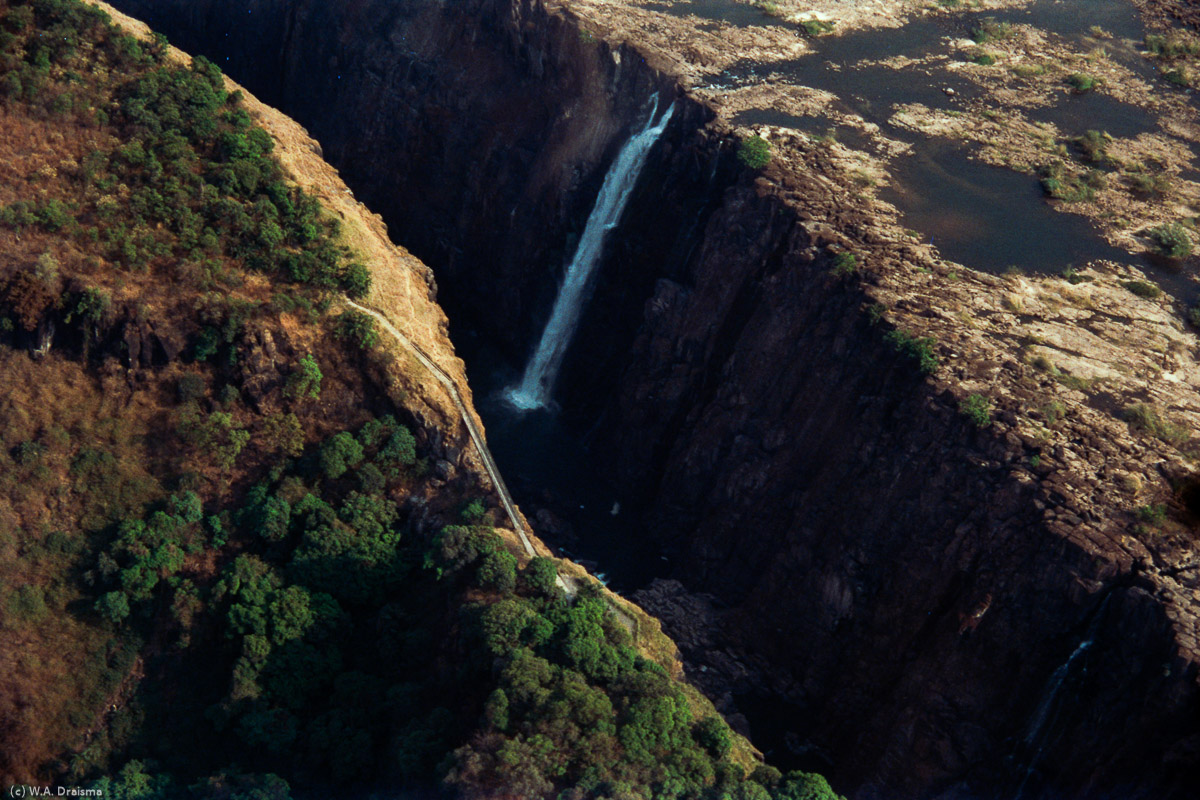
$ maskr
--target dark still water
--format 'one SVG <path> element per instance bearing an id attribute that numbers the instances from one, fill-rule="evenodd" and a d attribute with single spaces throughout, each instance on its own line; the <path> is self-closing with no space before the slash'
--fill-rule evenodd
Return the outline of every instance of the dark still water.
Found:
<path id="1" fill-rule="evenodd" d="M 510 492 L 536 532 L 556 553 L 581 563 L 615 590 L 624 594 L 637 590 L 667 572 L 668 565 L 650 541 L 641 522 L 620 493 L 598 475 L 580 433 L 569 428 L 556 410 L 519 411 L 502 398 L 503 390 L 520 380 L 522 365 L 514 366 L 470 331 L 453 330 L 455 346 L 467 365 L 467 372 L 476 407 L 485 424 L 487 441 Z"/>
<path id="2" fill-rule="evenodd" d="M 970 268 L 999 274 L 1013 267 L 1033 273 L 1054 274 L 1101 259 L 1138 264 L 1136 256 L 1108 244 L 1094 225 L 1065 206 L 1059 211 L 1044 198 L 1038 178 L 974 161 L 970 148 L 891 124 L 898 106 L 917 103 L 938 111 L 974 113 L 972 103 L 983 98 L 979 87 L 950 66 L 963 57 L 949 47 L 951 40 L 965 37 L 989 19 L 1013 23 L 1028 23 L 1087 48 L 1104 45 L 1117 59 L 1143 73 L 1147 67 L 1130 42 L 1143 34 L 1136 14 L 1126 0 L 1096 0 L 1087 4 L 1088 14 L 1080 13 L 1080 2 L 1039 0 L 1023 9 L 920 17 L 897 29 L 868 29 L 814 39 L 814 54 L 767 64 L 744 62 L 734 65 L 719 79 L 734 86 L 770 81 L 815 87 L 835 94 L 839 108 L 879 125 L 887 136 L 910 144 L 911 155 L 892 158 L 886 167 L 894 180 L 880 195 L 900 211 L 903 223 L 937 246 L 942 256 Z M 1121 102 L 1100 90 L 1078 95 L 1064 89 L 1050 106 L 1027 112 L 1030 119 L 1056 124 L 1065 143 L 1091 129 L 1118 137 L 1134 137 L 1157 129 L 1156 121 L 1142 109 Z M 736 123 L 776 125 L 823 136 L 832 126 L 820 118 L 791 116 L 769 108 L 743 110 L 735 119 Z M 899 69 L 879 65 L 878 61 L 896 56 L 930 60 Z M 834 127 L 834 133 L 852 148 L 869 149 L 859 138 Z M 1174 289 L 1171 275 L 1153 269 L 1156 280 Z"/>
<path id="3" fill-rule="evenodd" d="M 1106 243 L 1086 217 L 1054 210 L 1044 199 L 1040 183 L 1036 177 L 970 160 L 962 150 L 953 146 L 937 147 L 931 142 L 910 156 L 898 158 L 888 166 L 895 181 L 881 191 L 881 197 L 900 209 L 903 223 L 930 239 L 944 257 L 976 269 L 1000 274 L 1013 267 L 1032 272 L 1057 272 L 1070 267 L 1082 267 L 1093 259 L 1133 260 L 1127 252 Z"/>

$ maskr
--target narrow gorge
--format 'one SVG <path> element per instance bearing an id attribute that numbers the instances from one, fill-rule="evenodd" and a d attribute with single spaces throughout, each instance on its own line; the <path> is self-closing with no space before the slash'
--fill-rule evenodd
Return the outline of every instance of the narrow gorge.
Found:
<path id="1" fill-rule="evenodd" d="M 853 800 L 908 798 L 1180 798 L 1190 796 L 1200 772 L 1200 578 L 1194 537 L 1199 479 L 1193 462 L 1160 438 L 1139 435 L 1120 409 L 1158 403 L 1191 431 L 1200 416 L 1195 338 L 1179 314 L 1195 298 L 1142 299 L 1117 281 L 1141 280 L 1132 259 L 1086 281 L 980 272 L 951 265 L 867 188 L 884 173 L 878 162 L 818 136 L 731 121 L 738 69 L 721 67 L 719 49 L 672 29 L 648 4 L 519 0 L 119 0 L 113 4 L 198 53 L 305 126 L 358 197 L 385 219 L 393 239 L 429 264 L 478 401 L 515 382 L 535 349 L 612 163 L 658 101 L 661 131 L 603 253 L 553 394 L 560 421 L 609 499 L 597 515 L 632 530 L 652 567 L 624 583 L 680 644 L 691 677 L 756 743 L 780 761 L 820 771 Z M 805 47 L 797 28 L 763 27 L 760 40 L 717 17 L 722 35 L 758 54 Z M 761 129 L 771 141 L 774 160 L 760 173 L 738 160 L 739 140 Z M 516 497 L 546 540 L 555 543 L 556 500 Z M 960 125 L 963 111 L 922 106 L 906 118 Z M 962 412 L 971 396 L 989 398 L 985 425 Z M 1143 526 L 1139 508 L 1171 515 L 1164 528 Z M 1120 325 L 1130 349 L 1113 353 L 1104 335 Z M 936 87 L 938 102 L 965 93 Z M 1076 362 L 1093 370 L 1071 384 Z"/>

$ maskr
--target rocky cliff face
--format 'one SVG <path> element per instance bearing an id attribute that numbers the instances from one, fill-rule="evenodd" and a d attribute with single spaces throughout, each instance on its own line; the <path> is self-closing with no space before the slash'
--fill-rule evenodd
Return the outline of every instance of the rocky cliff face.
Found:
<path id="1" fill-rule="evenodd" d="M 1194 341 L 1165 301 L 1135 300 L 1110 273 L 1083 287 L 957 271 L 903 233 L 892 211 L 862 194 L 862 161 L 801 136 L 775 138 L 777 163 L 758 181 L 734 166 L 726 125 L 712 124 L 714 106 L 685 98 L 629 214 L 565 370 L 564 405 L 598 429 L 607 472 L 637 494 L 688 587 L 720 598 L 709 631 L 690 631 L 677 594 L 660 587 L 643 598 L 660 609 L 713 692 L 786 700 L 793 743 L 810 758 L 828 759 L 835 784 L 858 797 L 1182 797 L 1198 774 L 1197 583 L 1187 504 L 1190 467 L 1162 440 L 1132 432 L 1114 413 L 1133 401 L 1158 403 L 1189 424 L 1196 419 Z M 557 276 L 609 159 L 653 92 L 673 93 L 670 37 L 646 25 L 647 48 L 621 43 L 615 16 L 520 2 L 268 2 L 124 0 L 120 4 L 194 51 L 207 53 L 255 90 L 308 124 L 350 184 L 387 218 L 394 236 L 435 267 L 446 306 L 521 360 L 547 312 Z M 892 328 L 935 339 L 942 366 L 931 380 L 884 338 Z M 979 429 L 959 410 L 971 392 L 992 399 L 992 424 Z M 863 266 L 854 280 L 829 275 L 836 252 L 854 250 Z M 1134 510 L 1169 504 L 1174 522 L 1140 521 Z M 1090 365 L 1083 382 L 1065 384 L 1059 364 Z"/>
<path id="2" fill-rule="evenodd" d="M 1070 454 L 1012 432 L 996 435 L 1018 406 L 1012 403 L 985 432 L 974 429 L 951 392 L 922 383 L 913 364 L 896 358 L 860 309 L 864 296 L 829 275 L 828 248 L 845 244 L 835 232 L 859 223 L 834 188 L 811 181 L 787 187 L 819 202 L 821 223 L 780 213 L 783 198 L 746 185 L 733 190 L 711 224 L 691 281 L 661 281 L 647 314 L 618 403 L 625 423 L 610 452 L 643 475 L 662 476 L 651 492 L 652 523 L 682 562 L 685 581 L 712 591 L 732 608 L 716 615 L 723 637 L 688 648 L 696 630 L 678 616 L 667 624 L 706 672 L 694 676 L 716 693 L 785 697 L 794 716 L 787 726 L 833 759 L 833 772 L 862 797 L 926 796 L 952 784 L 955 797 L 990 787 L 1003 797 L 1032 772 L 1031 795 L 1044 779 L 1066 793 L 1121 796 L 1144 780 L 1170 782 L 1160 758 L 1190 726 L 1195 664 L 1178 650 L 1162 596 L 1187 607 L 1190 588 L 1142 572 L 1155 559 L 1135 560 L 1117 529 L 1129 526 L 1098 502 L 1110 481 L 1071 473 Z M 670 615 L 677 600 L 654 590 L 637 597 L 649 609 Z M 1108 445 L 1087 456 L 1111 467 L 1121 453 Z M 906 254 L 880 247 L 870 257 L 900 264 Z M 1086 660 L 1063 666 L 1088 641 Z M 1109 732 L 1133 727 L 1143 732 L 1127 739 Z M 1055 676 L 1071 673 L 1068 699 Z"/>
<path id="3" fill-rule="evenodd" d="M 131 2 L 119 4 L 193 52 L 205 52 L 267 102 L 303 121 L 359 196 L 385 219 L 394 237 L 427 263 L 438 264 L 439 300 L 458 324 L 476 330 L 518 363 L 525 361 L 545 323 L 565 262 L 569 259 L 608 166 L 630 129 L 644 120 L 654 96 L 677 105 L 660 163 L 649 164 L 643 184 L 657 189 L 633 198 L 627 219 L 636 220 L 639 233 L 613 248 L 566 369 L 573 399 L 595 405 L 618 375 L 657 275 L 669 273 L 691 254 L 697 229 L 730 179 L 732 154 L 715 163 L 707 152 L 714 137 L 702 128 L 713 112 L 677 94 L 675 83 L 663 73 L 667 57 L 646 57 L 628 44 L 604 42 L 565 16 L 548 13 L 542 3 L 472 0 L 449 9 L 434 0 L 343 4 L 264 2 Z"/>
<path id="4" fill-rule="evenodd" d="M 242 102 L 255 123 L 270 133 L 276 145 L 273 152 L 290 180 L 319 201 L 327 212 L 337 217 L 345 243 L 371 265 L 373 282 L 370 295 L 364 300 L 404 329 L 410 341 L 418 347 L 452 379 L 469 399 L 465 370 L 448 337 L 446 315 L 434 300 L 434 276 L 427 266 L 389 238 L 386 224 L 354 195 L 338 173 L 321 155 L 321 147 L 298 122 L 250 95 L 245 95 Z M 90 341 L 82 341 L 76 328 L 65 323 L 69 309 L 51 308 L 36 333 L 15 332 L 17 346 L 35 346 L 43 339 L 45 347 L 95 359 L 117 354 L 124 365 L 135 369 L 166 364 L 178 360 L 187 343 L 181 331 L 147 322 L 132 304 L 122 304 L 97 325 Z M 448 392 L 418 363 L 400 358 L 387 367 L 390 391 L 407 398 L 419 436 L 441 456 L 468 470 L 481 470 L 480 462 L 469 446 L 461 416 Z M 302 345 L 291 343 L 288 331 L 273 333 L 265 329 L 256 333 L 258 337 L 242 370 L 249 386 L 278 383 L 283 379 L 277 367 L 277 349 L 292 357 Z M 150 36 L 149 26 L 106 4 L 99 3 L 121 27 L 144 39 Z M 173 49 L 173 61 L 190 63 L 190 55 Z M 332 417 L 346 417 L 346 408 L 330 408 Z M 227 77 L 230 92 L 243 88 Z M 340 400 L 352 404 L 352 396 Z"/>

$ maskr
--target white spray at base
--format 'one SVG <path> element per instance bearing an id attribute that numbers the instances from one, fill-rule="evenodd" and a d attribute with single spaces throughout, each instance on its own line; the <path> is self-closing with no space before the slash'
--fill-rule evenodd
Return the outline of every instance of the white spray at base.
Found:
<path id="1" fill-rule="evenodd" d="M 658 101 L 657 95 L 645 125 L 625 143 L 609 169 L 552 309 L 551 314 L 535 352 L 527 366 L 519 384 L 506 390 L 503 397 L 517 409 L 528 410 L 546 407 L 565 353 L 574 335 L 591 278 L 601 258 L 607 234 L 617 225 L 651 149 L 669 122 L 674 108 L 673 103 L 655 124 Z"/>

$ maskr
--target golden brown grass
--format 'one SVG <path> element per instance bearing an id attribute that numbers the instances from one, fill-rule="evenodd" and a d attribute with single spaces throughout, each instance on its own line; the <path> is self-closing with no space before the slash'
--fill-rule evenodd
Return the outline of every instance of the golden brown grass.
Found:
<path id="1" fill-rule="evenodd" d="M 120 675 L 107 668 L 111 635 L 78 609 L 83 597 L 78 586 L 88 536 L 76 522 L 91 517 L 98 522 L 129 511 L 162 493 L 153 468 L 161 456 L 149 434 L 158 415 L 149 396 L 129 392 L 121 381 L 98 379 L 78 364 L 52 355 L 36 363 L 24 354 L 0 347 L 0 417 L 5 423 L 0 429 L 0 640 L 0 721 L 0 782 L 33 781 L 49 755 L 71 748 L 104 705 Z M 114 486 L 121 487 L 117 497 L 92 494 L 70 477 L 71 458 L 87 448 L 102 449 L 115 455 Z M 27 443 L 32 443 L 40 454 L 33 457 Z"/>

